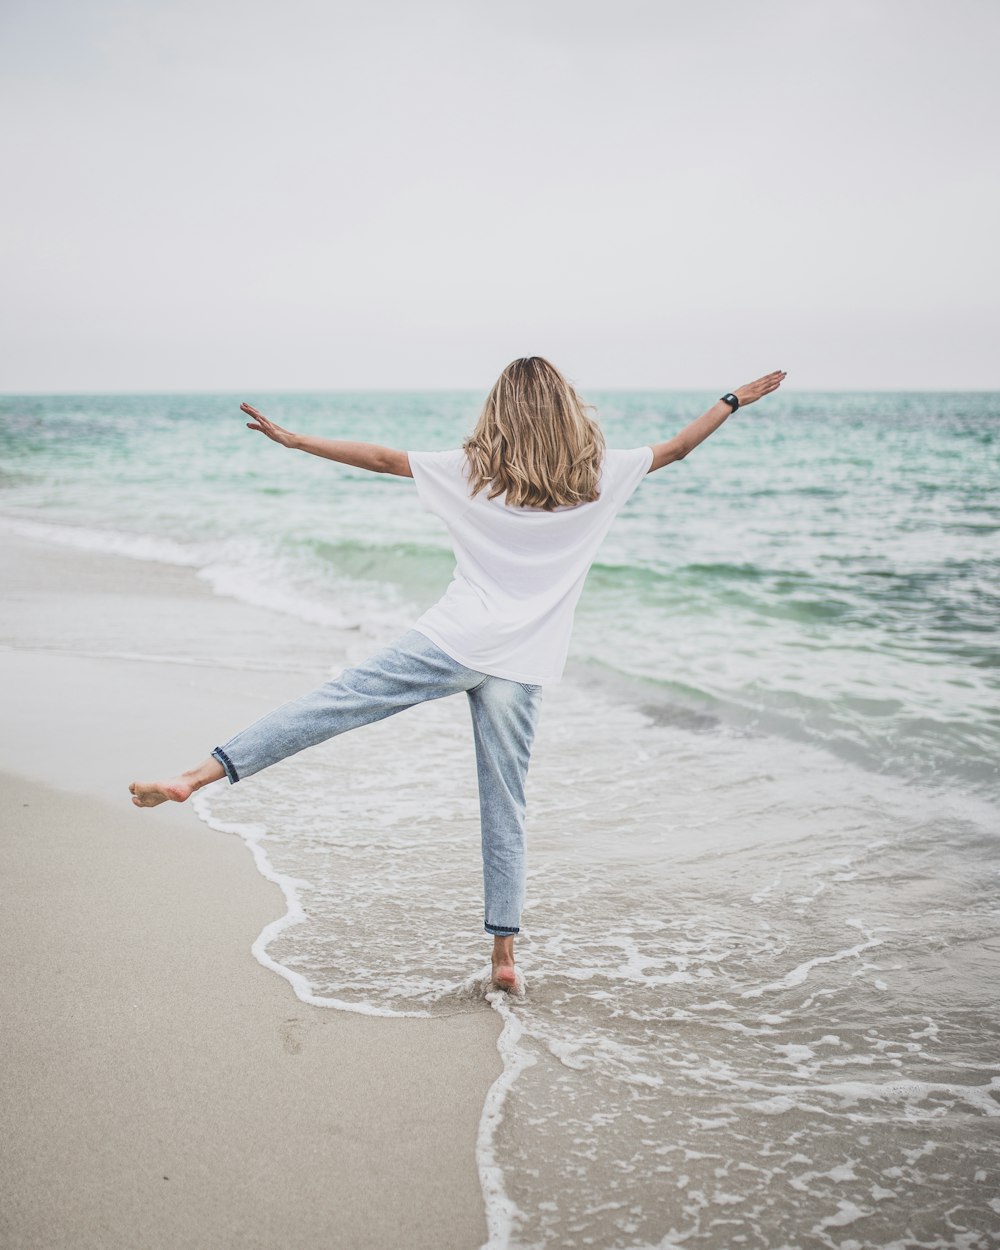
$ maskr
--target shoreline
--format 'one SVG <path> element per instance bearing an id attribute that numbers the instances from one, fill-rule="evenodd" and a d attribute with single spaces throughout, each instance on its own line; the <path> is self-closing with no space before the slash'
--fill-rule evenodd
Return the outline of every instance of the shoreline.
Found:
<path id="1" fill-rule="evenodd" d="M 310 1006 L 251 956 L 251 945 L 285 910 L 280 889 L 262 877 L 240 839 L 213 831 L 179 804 L 141 811 L 128 802 L 127 781 L 190 755 L 192 736 L 211 738 L 324 673 L 309 666 L 273 671 L 215 667 L 202 655 L 159 663 L 121 656 L 120 635 L 134 638 L 133 654 L 164 655 L 178 615 L 250 647 L 270 630 L 298 631 L 283 617 L 218 597 L 189 570 L 141 564 L 131 558 L 60 550 L 19 538 L 5 545 L 2 561 L 9 593 L 0 656 L 7 710 L 0 748 L 5 835 L 0 846 L 9 891 L 2 932 L 11 956 L 3 996 L 8 1062 L 3 1080 L 10 1132 L 0 1176 L 7 1200 L 0 1224 L 6 1246 L 381 1246 L 474 1247 L 487 1242 L 487 1226 L 476 1153 L 484 1102 L 503 1066 L 496 1046 L 502 1023 L 490 1007 L 450 1017 L 393 1019 Z"/>

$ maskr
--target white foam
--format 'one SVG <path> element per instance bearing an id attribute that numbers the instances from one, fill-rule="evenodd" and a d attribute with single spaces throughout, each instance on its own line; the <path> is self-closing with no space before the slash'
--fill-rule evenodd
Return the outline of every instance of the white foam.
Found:
<path id="1" fill-rule="evenodd" d="M 252 944 L 251 951 L 260 964 L 287 980 L 299 999 L 312 1005 L 376 1016 L 395 1017 L 427 1017 L 428 1011 L 400 1011 L 376 1004 L 362 1001 L 350 1001 L 314 994 L 307 978 L 293 969 L 272 959 L 266 948 L 275 937 L 289 927 L 304 923 L 307 919 L 298 891 L 309 886 L 308 882 L 275 871 L 261 843 L 268 836 L 266 826 L 220 821 L 211 814 L 209 794 L 214 788 L 229 785 L 224 781 L 219 781 L 192 796 L 192 805 L 200 819 L 212 829 L 241 837 L 250 849 L 261 875 L 281 888 L 286 902 L 286 913 L 266 926 Z"/>
<path id="2" fill-rule="evenodd" d="M 498 1157 L 496 1139 L 510 1092 L 521 1073 L 537 1061 L 522 1044 L 523 1028 L 512 1008 L 504 991 L 493 991 L 487 997 L 504 1022 L 497 1044 L 504 1066 L 503 1071 L 490 1088 L 485 1101 L 477 1135 L 476 1158 L 484 1200 L 488 1238 L 481 1250 L 506 1250 L 510 1245 L 515 1221 L 525 1215 L 507 1193 L 502 1165 Z"/>
<path id="3" fill-rule="evenodd" d="M 588 1066 L 586 1062 L 580 1058 L 577 1052 L 581 1049 L 583 1044 L 562 1041 L 549 1038 L 546 1043 L 549 1050 L 564 1066 L 577 1070 L 583 1070 Z"/>
<path id="4" fill-rule="evenodd" d="M 247 604 L 294 616 L 307 623 L 354 630 L 362 628 L 361 622 L 357 616 L 345 613 L 332 605 L 295 592 L 283 586 L 279 563 L 273 560 L 268 568 L 260 563 L 210 563 L 199 570 L 198 577 L 207 582 L 216 594 L 233 598 Z M 370 622 L 371 618 L 366 612 L 366 619 Z"/>
<path id="5" fill-rule="evenodd" d="M 48 544 L 169 566 L 191 568 L 217 595 L 294 617 L 304 622 L 375 637 L 395 628 L 400 633 L 405 626 L 407 609 L 396 594 L 351 586 L 350 606 L 342 594 L 338 603 L 296 589 L 285 560 L 251 540 L 230 539 L 207 542 L 180 542 L 171 538 L 116 529 L 105 529 L 0 516 L 0 529 Z"/>
<path id="6" fill-rule="evenodd" d="M 815 1225 L 811 1231 L 819 1236 L 827 1227 L 842 1227 L 859 1219 L 871 1214 L 870 1210 L 862 1209 L 855 1203 L 848 1200 L 841 1199 L 837 1200 L 837 1212 L 824 1218 Z"/>
<path id="7" fill-rule="evenodd" d="M 811 970 L 821 965 L 838 962 L 845 959 L 855 958 L 863 951 L 882 944 L 882 940 L 874 937 L 867 941 L 826 955 L 818 956 L 797 965 L 781 978 L 761 986 L 752 988 L 741 992 L 741 998 L 759 997 L 763 994 L 796 986 L 805 982 Z M 858 921 L 847 920 L 847 924 L 860 925 Z"/>
<path id="8" fill-rule="evenodd" d="M 775 1098 L 786 1096 L 797 1099 L 800 1107 L 809 1107 L 802 1099 L 805 1095 L 828 1094 L 838 1098 L 844 1106 L 870 1101 L 908 1104 L 913 1108 L 917 1104 L 926 1102 L 933 1094 L 947 1095 L 958 1102 L 962 1102 L 990 1118 L 1000 1117 L 1000 1106 L 995 1096 L 1000 1089 L 1000 1076 L 992 1078 L 989 1083 L 981 1086 L 972 1086 L 954 1082 L 935 1082 L 904 1078 L 880 1082 L 866 1082 L 855 1080 L 836 1082 L 809 1081 L 797 1086 L 770 1082 L 766 1084 L 730 1076 L 731 1083 L 742 1090 L 782 1091 Z M 938 1108 L 928 1108 L 929 1118 L 937 1118 Z M 762 1102 L 754 1105 L 762 1108 Z M 763 1100 L 770 1103 L 776 1099 Z"/>
<path id="9" fill-rule="evenodd" d="M 210 558 L 210 550 L 203 545 L 181 543 L 169 538 L 112 529 L 101 529 L 0 516 L 0 527 L 9 532 L 37 541 L 84 550 L 127 557 L 133 559 L 184 567 L 199 567 Z"/>

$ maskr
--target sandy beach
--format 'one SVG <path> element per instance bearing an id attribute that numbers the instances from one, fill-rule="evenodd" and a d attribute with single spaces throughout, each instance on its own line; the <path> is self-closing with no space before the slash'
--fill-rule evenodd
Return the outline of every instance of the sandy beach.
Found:
<path id="1" fill-rule="evenodd" d="M 192 753 L 325 674 L 221 667 L 198 639 L 226 639 L 232 653 L 261 654 L 261 639 L 279 639 L 286 656 L 303 624 L 216 596 L 189 571 L 8 538 L 1 555 L 5 593 L 0 659 L 4 706 L 0 758 L 2 771 L 5 977 L 2 1004 L 5 1147 L 0 1165 L 0 1240 L 8 1247 L 429 1247 L 476 1247 L 488 1237 L 474 1149 L 484 1097 L 502 1068 L 495 1044 L 501 1023 L 490 1008 L 433 1020 L 372 1018 L 303 1004 L 288 983 L 256 963 L 249 949 L 262 928 L 285 910 L 280 889 L 261 878 L 243 841 L 208 829 L 187 807 L 139 811 L 130 804 L 126 784 L 134 777 L 186 765 Z"/>

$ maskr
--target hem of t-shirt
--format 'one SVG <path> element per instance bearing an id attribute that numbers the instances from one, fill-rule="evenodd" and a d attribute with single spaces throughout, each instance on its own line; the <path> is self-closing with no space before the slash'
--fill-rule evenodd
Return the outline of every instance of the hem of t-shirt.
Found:
<path id="1" fill-rule="evenodd" d="M 492 666 L 488 669 L 483 667 L 481 663 L 461 654 L 434 631 L 422 625 L 414 625 L 414 630 L 421 634 L 457 662 L 475 671 L 528 685 L 549 685 L 559 683 L 562 675 L 553 677 L 541 677 L 537 675 L 526 675 L 522 672 L 517 672 Z"/>

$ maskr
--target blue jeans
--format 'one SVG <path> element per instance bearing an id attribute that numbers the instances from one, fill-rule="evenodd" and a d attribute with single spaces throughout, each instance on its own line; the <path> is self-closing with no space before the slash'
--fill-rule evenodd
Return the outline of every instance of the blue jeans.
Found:
<path id="1" fill-rule="evenodd" d="M 466 692 L 470 704 L 476 755 L 480 805 L 486 932 L 502 936 L 518 934 L 525 893 L 525 782 L 542 696 L 542 687 L 481 673 L 453 659 L 413 628 L 391 645 L 316 689 L 275 709 L 212 751 L 232 784 L 304 749 L 359 726 L 378 721 L 424 701 Z"/>

